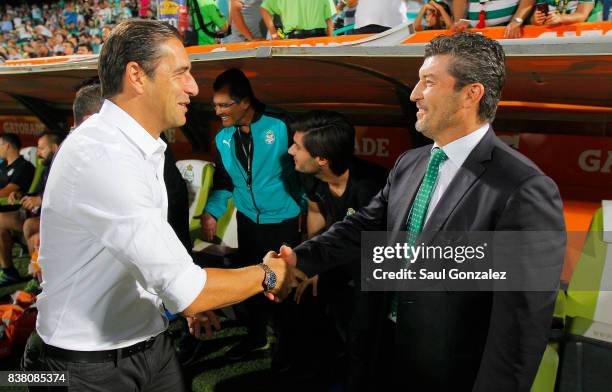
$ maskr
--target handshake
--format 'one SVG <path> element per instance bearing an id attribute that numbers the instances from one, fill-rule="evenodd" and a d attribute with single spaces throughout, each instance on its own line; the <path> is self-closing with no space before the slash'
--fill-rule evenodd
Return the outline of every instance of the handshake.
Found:
<path id="1" fill-rule="evenodd" d="M 263 293 L 269 299 L 276 302 L 280 302 L 288 296 L 292 289 L 296 287 L 302 282 L 307 279 L 306 275 L 295 267 L 297 263 L 297 257 L 291 248 L 283 245 L 277 253 L 273 251 L 268 252 L 264 258 L 264 263 L 273 271 L 276 276 L 276 286 L 271 290 Z"/>

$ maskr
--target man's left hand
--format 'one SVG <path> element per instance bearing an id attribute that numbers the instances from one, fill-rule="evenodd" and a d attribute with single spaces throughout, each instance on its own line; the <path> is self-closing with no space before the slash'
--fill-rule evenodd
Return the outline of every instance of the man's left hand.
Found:
<path id="1" fill-rule="evenodd" d="M 40 196 L 27 196 L 22 199 L 22 206 L 26 209 L 31 211 L 32 210 L 41 206 L 42 202 L 42 200 Z"/>
<path id="2" fill-rule="evenodd" d="M 221 326 L 217 316 L 214 311 L 205 311 L 194 316 L 190 316 L 186 317 L 188 324 L 190 333 L 196 338 L 200 338 L 201 334 L 201 330 L 202 326 L 204 326 L 206 338 L 212 338 L 213 334 L 212 327 L 217 331 L 221 329 Z"/>

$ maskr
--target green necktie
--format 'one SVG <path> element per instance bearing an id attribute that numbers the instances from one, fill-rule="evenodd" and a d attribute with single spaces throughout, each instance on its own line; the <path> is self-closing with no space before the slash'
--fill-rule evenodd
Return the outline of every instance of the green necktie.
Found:
<path id="1" fill-rule="evenodd" d="M 431 155 L 424 178 L 420 186 L 412 206 L 407 223 L 407 229 L 408 233 L 407 244 L 410 246 L 414 246 L 422 230 L 429 205 L 436 184 L 441 163 L 448 159 L 447 155 L 439 148 L 437 147 L 432 150 Z M 394 320 L 397 314 L 398 296 L 394 292 L 391 303 L 391 316 Z"/>

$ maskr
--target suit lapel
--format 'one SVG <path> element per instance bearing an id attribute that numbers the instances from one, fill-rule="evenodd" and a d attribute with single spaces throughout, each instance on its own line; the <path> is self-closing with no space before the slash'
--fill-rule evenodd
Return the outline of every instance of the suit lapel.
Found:
<path id="1" fill-rule="evenodd" d="M 490 160 L 492 148 L 493 148 L 494 134 L 492 128 L 489 129 L 482 139 L 472 151 L 458 171 L 441 198 L 423 229 L 423 233 L 434 233 L 440 231 L 444 224 L 468 191 L 485 170 L 482 162 Z"/>
<path id="2" fill-rule="evenodd" d="M 397 189 L 405 190 L 401 198 L 402 202 L 397 212 L 396 218 L 392 228 L 393 232 L 403 231 L 407 230 L 406 224 L 409 212 L 419 187 L 425 174 L 431 151 L 427 148 L 408 172 L 404 175 L 402 184 L 398 184 Z"/>

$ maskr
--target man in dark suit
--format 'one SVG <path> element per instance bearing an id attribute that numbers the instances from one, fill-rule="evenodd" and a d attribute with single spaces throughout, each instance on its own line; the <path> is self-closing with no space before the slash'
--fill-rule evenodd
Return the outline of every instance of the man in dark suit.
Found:
<path id="1" fill-rule="evenodd" d="M 565 240 L 561 199 L 556 184 L 525 157 L 507 146 L 496 137 L 491 127 L 505 79 L 504 53 L 499 43 L 477 34 L 461 33 L 434 39 L 425 49 L 425 60 L 419 72 L 419 80 L 410 97 L 418 107 L 416 129 L 432 140 L 434 144 L 406 152 L 397 161 L 388 178 L 386 186 L 367 206 L 333 226 L 325 233 L 297 247 L 294 251 L 286 247 L 281 248 L 281 257 L 310 276 L 347 262 L 358 262 L 362 231 L 409 231 L 408 244 L 420 244 L 429 233 L 490 231 L 540 232 L 551 231 L 559 233 L 552 241 L 532 243 L 534 249 L 545 245 L 546 261 L 539 258 L 515 261 L 526 265 L 526 270 L 548 283 L 539 291 L 458 291 L 448 290 L 387 292 L 386 305 L 370 310 L 371 317 L 377 323 L 377 332 L 371 335 L 380 351 L 373 359 L 372 387 L 387 385 L 393 390 L 462 391 L 529 391 L 546 345 L 562 265 Z"/>

